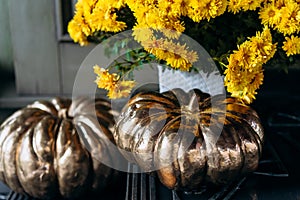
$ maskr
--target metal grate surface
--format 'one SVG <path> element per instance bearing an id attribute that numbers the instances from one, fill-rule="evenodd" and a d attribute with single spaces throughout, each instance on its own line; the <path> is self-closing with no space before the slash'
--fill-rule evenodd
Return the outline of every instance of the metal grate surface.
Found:
<path id="1" fill-rule="evenodd" d="M 15 192 L 11 191 L 8 195 L 6 199 L 9 200 L 36 200 L 36 199 L 23 195 L 19 194 Z"/>

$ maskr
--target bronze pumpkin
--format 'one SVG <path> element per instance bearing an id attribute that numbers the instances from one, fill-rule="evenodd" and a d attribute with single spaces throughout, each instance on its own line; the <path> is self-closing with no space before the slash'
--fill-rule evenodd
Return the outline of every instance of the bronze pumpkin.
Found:
<path id="1" fill-rule="evenodd" d="M 7 184 L 11 189 L 19 193 L 28 194 L 33 197 L 45 199 L 52 199 L 57 197 L 74 198 L 78 197 L 88 191 L 98 191 L 105 187 L 112 179 L 117 172 L 102 163 L 100 159 L 105 158 L 109 159 L 110 153 L 105 150 L 107 142 L 113 142 L 112 131 L 114 123 L 114 117 L 117 113 L 111 109 L 110 103 L 103 99 L 90 100 L 85 98 L 78 98 L 72 102 L 70 99 L 56 98 L 49 101 L 38 101 L 24 108 L 19 110 L 3 122 L 0 128 L 0 180 Z"/>
<path id="2" fill-rule="evenodd" d="M 159 94 L 161 93 L 151 91 L 138 93 L 130 99 L 123 109 L 117 121 L 114 136 L 117 146 L 121 149 L 122 153 L 129 161 L 137 164 L 145 171 L 151 171 L 155 169 L 161 182 L 170 189 L 177 189 L 190 191 L 199 189 L 200 185 L 208 183 L 218 185 L 226 184 L 238 177 L 253 171 L 257 168 L 262 149 L 262 145 L 264 138 L 263 129 L 258 116 L 254 110 L 232 98 L 226 98 L 222 95 L 211 96 L 196 89 L 192 90 L 187 93 L 180 89 L 175 89 Z"/>

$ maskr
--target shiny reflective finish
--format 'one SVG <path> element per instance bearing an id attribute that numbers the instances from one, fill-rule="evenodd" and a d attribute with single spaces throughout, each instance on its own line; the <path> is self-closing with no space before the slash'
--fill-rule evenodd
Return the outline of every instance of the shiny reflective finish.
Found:
<path id="1" fill-rule="evenodd" d="M 180 89 L 175 89 L 161 94 L 154 92 L 143 92 L 136 95 L 130 100 L 124 108 L 116 124 L 114 135 L 115 140 L 120 149 L 125 150 L 132 153 L 123 153 L 126 158 L 132 162 L 138 164 L 143 170 L 148 171 L 156 168 L 160 181 L 169 188 L 189 191 L 194 190 L 198 190 L 203 183 L 212 183 L 218 185 L 226 184 L 237 178 L 255 170 L 257 168 L 262 151 L 262 146 L 264 138 L 264 132 L 257 113 L 249 107 L 240 103 L 234 98 L 223 99 L 219 96 L 209 97 L 211 96 L 198 90 L 194 90 L 186 93 Z"/>
<path id="2" fill-rule="evenodd" d="M 107 152 L 103 153 L 107 141 L 114 142 L 111 131 L 114 124 L 114 114 L 117 114 L 111 110 L 110 103 L 103 99 L 90 100 L 83 98 L 78 98 L 72 102 L 68 99 L 56 98 L 49 101 L 38 101 L 14 113 L 4 121 L 0 128 L 0 180 L 6 184 L 13 190 L 19 193 L 27 194 L 33 197 L 51 199 L 61 196 L 68 198 L 74 198 L 84 194 L 85 192 L 98 191 L 106 186 L 116 174 L 114 170 L 101 163 L 102 156 L 108 159 L 111 155 Z M 97 126 L 97 130 L 92 129 Z"/>

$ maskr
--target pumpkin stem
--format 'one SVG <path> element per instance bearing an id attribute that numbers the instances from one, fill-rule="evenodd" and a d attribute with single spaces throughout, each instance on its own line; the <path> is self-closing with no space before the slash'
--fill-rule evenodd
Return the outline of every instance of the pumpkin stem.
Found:
<path id="1" fill-rule="evenodd" d="M 193 93 L 191 98 L 187 107 L 188 110 L 192 111 L 192 112 L 197 110 L 199 108 L 195 105 L 199 105 L 197 103 L 197 95 L 194 93 Z"/>
<path id="2" fill-rule="evenodd" d="M 67 108 L 63 108 L 64 109 L 60 109 L 58 112 L 58 117 L 61 118 L 66 119 L 70 119 L 71 118 L 68 114 L 68 109 Z"/>

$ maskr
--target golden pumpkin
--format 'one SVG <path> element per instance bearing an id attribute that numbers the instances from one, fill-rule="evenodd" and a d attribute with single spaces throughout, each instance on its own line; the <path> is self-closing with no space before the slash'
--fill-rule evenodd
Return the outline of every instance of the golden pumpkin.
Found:
<path id="1" fill-rule="evenodd" d="M 118 114 L 112 110 L 109 102 L 103 99 L 97 99 L 94 101 L 84 98 L 79 98 L 73 101 L 61 98 L 56 98 L 49 101 L 38 101 L 16 112 L 3 122 L 0 128 L 0 180 L 7 184 L 11 189 L 19 193 L 27 194 L 33 197 L 45 199 L 52 199 L 56 197 L 74 198 L 84 194 L 88 191 L 97 191 L 106 186 L 115 175 L 115 171 L 103 164 L 102 159 L 109 159 L 111 155 L 106 148 L 106 144 L 113 141 L 111 129 L 114 124 L 114 115 Z"/>
<path id="2" fill-rule="evenodd" d="M 157 170 L 158 176 L 161 182 L 170 189 L 179 189 L 189 191 L 199 189 L 200 185 L 208 183 L 212 183 L 218 185 L 227 183 L 242 175 L 251 172 L 257 168 L 262 149 L 262 145 L 264 138 L 263 129 L 258 116 L 254 110 L 232 98 L 224 98 L 224 95 L 217 95 L 212 97 L 208 94 L 196 89 L 192 90 L 187 93 L 180 89 L 174 89 L 163 93 L 152 92 L 141 92 L 132 97 L 124 107 L 116 124 L 114 136 L 117 145 L 122 153 L 129 161 L 137 164 L 145 171 Z"/>

